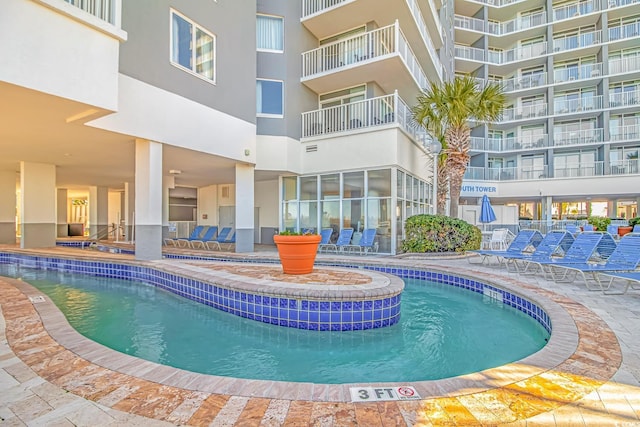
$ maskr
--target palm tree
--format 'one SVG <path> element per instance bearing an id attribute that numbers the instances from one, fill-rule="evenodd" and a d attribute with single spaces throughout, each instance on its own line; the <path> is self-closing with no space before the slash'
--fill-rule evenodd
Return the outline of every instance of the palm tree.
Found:
<path id="1" fill-rule="evenodd" d="M 491 121 L 497 121 L 501 116 L 506 98 L 499 84 L 487 84 L 483 89 L 479 86 L 477 81 L 471 76 L 460 77 L 456 76 L 454 80 L 441 83 L 433 83 L 418 96 L 416 105 L 413 109 L 414 119 L 426 128 L 432 137 L 444 142 L 438 165 L 445 170 L 438 174 L 438 213 L 444 213 L 445 196 L 447 192 L 446 186 L 448 183 L 451 202 L 450 214 L 454 217 L 458 216 L 459 199 L 463 178 L 469 161 L 470 141 L 471 128 L 469 123 L 482 124 Z M 448 181 L 439 179 L 443 175 L 447 177 Z"/>

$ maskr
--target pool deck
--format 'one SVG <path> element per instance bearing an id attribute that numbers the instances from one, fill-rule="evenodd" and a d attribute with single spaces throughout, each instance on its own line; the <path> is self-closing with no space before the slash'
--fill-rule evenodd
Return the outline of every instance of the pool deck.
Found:
<path id="1" fill-rule="evenodd" d="M 548 345 L 540 352 L 522 361 L 471 375 L 420 384 L 421 400 L 353 403 L 348 400 L 348 387 L 292 383 L 262 382 L 205 376 L 158 365 L 114 352 L 79 336 L 50 302 L 34 303 L 27 298 L 34 295 L 34 289 L 18 280 L 0 278 L 0 425 L 69 425 L 92 426 L 101 425 L 286 426 L 375 426 L 486 425 L 577 426 L 640 425 L 640 292 L 631 290 L 625 295 L 607 295 L 589 291 L 581 284 L 555 284 L 536 276 L 523 278 L 501 269 L 468 263 L 464 257 L 390 256 L 341 256 L 320 253 L 318 260 L 362 261 L 389 266 L 407 266 L 450 271 L 454 274 L 476 276 L 541 301 L 552 317 L 554 332 Z M 22 250 L 26 253 L 134 261 L 132 256 L 58 247 L 44 250 Z M 337 270 L 323 276 L 327 283 L 362 279 L 360 272 Z M 223 273 L 239 274 L 255 281 L 265 280 L 265 271 L 241 267 L 235 270 L 224 267 Z M 185 259 L 154 262 L 163 268 L 201 269 Z M 238 255 L 241 259 L 278 258 L 271 248 L 259 248 L 255 253 Z M 318 284 L 318 276 L 299 278 L 303 283 Z"/>

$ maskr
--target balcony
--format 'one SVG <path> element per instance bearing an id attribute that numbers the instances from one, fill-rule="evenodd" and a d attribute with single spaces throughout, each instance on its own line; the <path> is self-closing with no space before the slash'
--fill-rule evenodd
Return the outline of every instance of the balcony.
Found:
<path id="1" fill-rule="evenodd" d="M 594 110 L 598 110 L 603 108 L 603 95 L 599 95 L 595 96 L 592 96 L 575 99 L 561 98 L 554 98 L 554 114 L 568 114 L 585 111 Z"/>
<path id="2" fill-rule="evenodd" d="M 381 27 L 393 24 L 394 21 L 399 21 L 402 27 L 407 40 L 419 58 L 429 58 L 438 77 L 442 79 L 443 67 L 440 61 L 437 49 L 443 44 L 442 32 L 442 25 L 437 14 L 436 7 L 432 0 L 428 0 L 430 10 L 422 12 L 416 0 L 303 0 L 301 22 L 317 39 L 321 40 L 354 28 L 360 27 L 367 22 L 375 22 Z"/>
<path id="3" fill-rule="evenodd" d="M 593 129 L 573 131 L 555 132 L 553 136 L 553 146 L 557 147 L 575 145 L 583 145 L 597 143 L 601 143 L 603 140 L 604 131 L 601 127 L 597 129 Z"/>
<path id="4" fill-rule="evenodd" d="M 640 90 L 633 91 L 613 93 L 610 93 L 609 98 L 609 106 L 613 107 L 634 106 L 640 104 Z"/>
<path id="5" fill-rule="evenodd" d="M 600 176 L 604 176 L 604 162 L 600 161 L 594 162 L 569 164 L 564 167 L 560 167 L 556 166 L 554 169 L 554 178 L 574 178 L 579 177 Z"/>
<path id="6" fill-rule="evenodd" d="M 640 3 L 640 0 L 608 0 L 608 8 L 610 9 L 629 5 L 631 4 Z"/>
<path id="7" fill-rule="evenodd" d="M 516 137 L 506 138 L 493 138 L 471 137 L 471 150 L 474 151 L 497 152 L 502 152 L 522 150 L 528 150 L 544 148 L 548 147 L 548 135 L 544 134 L 545 135 L 524 135 Z"/>
<path id="8" fill-rule="evenodd" d="M 609 41 L 623 40 L 638 37 L 640 34 L 640 22 L 638 21 L 626 24 L 617 26 L 612 26 L 608 28 L 609 34 Z"/>
<path id="9" fill-rule="evenodd" d="M 573 18 L 600 10 L 599 4 L 592 0 L 587 1 L 582 1 L 579 3 L 574 3 L 553 8 L 553 18 L 554 22 L 567 19 Z"/>
<path id="10" fill-rule="evenodd" d="M 609 165 L 611 175 L 619 175 L 636 174 L 640 173 L 640 159 L 627 159 L 625 160 L 611 161 Z"/>
<path id="11" fill-rule="evenodd" d="M 555 53 L 590 47 L 602 43 L 602 30 L 597 30 L 595 31 L 559 37 L 553 39 L 553 49 Z"/>
<path id="12" fill-rule="evenodd" d="M 635 140 L 637 140 L 640 135 L 640 124 L 633 125 L 614 127 L 610 128 L 610 140 L 613 142 Z"/>
<path id="13" fill-rule="evenodd" d="M 524 30 L 534 27 L 546 24 L 546 12 L 542 11 L 542 12 L 520 17 L 515 19 L 498 23 L 494 23 L 490 22 L 488 26 L 488 33 L 495 35 L 505 35 Z"/>
<path id="14" fill-rule="evenodd" d="M 629 57 L 614 59 L 609 59 L 609 75 L 625 73 L 633 72 L 637 72 L 640 68 L 640 56 L 631 56 Z"/>
<path id="15" fill-rule="evenodd" d="M 502 115 L 501 122 L 508 121 L 524 120 L 547 115 L 547 103 L 543 102 L 533 103 L 534 104 L 525 105 L 515 108 L 503 109 Z"/>
<path id="16" fill-rule="evenodd" d="M 500 65 L 513 62 L 537 58 L 547 53 L 547 42 L 540 42 L 537 43 L 521 46 L 507 50 L 497 51 L 489 51 L 488 62 Z"/>
<path id="17" fill-rule="evenodd" d="M 428 87 L 429 81 L 396 21 L 396 24 L 328 44 L 302 54 L 302 82 L 316 93 L 324 93 L 374 80 L 388 93 L 398 89 L 403 96 L 410 97 L 423 88 Z"/>
<path id="18" fill-rule="evenodd" d="M 500 81 L 495 81 L 501 84 L 505 92 L 509 92 L 528 89 L 542 86 L 547 83 L 547 74 L 543 72 L 524 76 L 516 77 Z"/>
<path id="19" fill-rule="evenodd" d="M 120 26 L 121 0 L 63 0 L 66 2 L 94 16 L 99 19 L 119 28 Z"/>
<path id="20" fill-rule="evenodd" d="M 404 102 L 400 96 L 396 93 L 343 105 L 302 113 L 302 138 L 332 137 L 342 133 L 352 133 L 375 130 L 379 128 L 391 126 L 398 126 L 415 141 L 423 146 L 427 140 L 427 132 L 414 121 L 410 107 Z"/>
<path id="21" fill-rule="evenodd" d="M 578 66 L 572 66 L 565 68 L 554 70 L 554 83 L 559 83 L 582 80 L 590 78 L 594 78 L 602 76 L 603 70 L 603 63 L 595 63 L 593 64 L 585 64 Z"/>

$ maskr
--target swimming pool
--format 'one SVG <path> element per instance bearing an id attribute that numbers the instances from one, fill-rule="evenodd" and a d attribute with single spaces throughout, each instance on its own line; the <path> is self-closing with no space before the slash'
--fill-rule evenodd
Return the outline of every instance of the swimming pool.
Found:
<path id="1" fill-rule="evenodd" d="M 94 324 L 70 317 L 70 322 L 84 334 L 98 341 L 120 337 L 124 331 L 132 331 L 130 335 L 119 343 L 107 343 L 111 347 L 128 353 L 133 348 L 135 356 L 190 370 L 243 378 L 261 378 L 328 383 L 387 381 L 409 381 L 448 377 L 504 364 L 532 353 L 544 345 L 548 332 L 521 309 L 513 309 L 491 297 L 447 285 L 422 285 L 411 279 L 406 291 L 417 294 L 404 299 L 402 320 L 400 324 L 383 330 L 369 330 L 326 334 L 279 327 L 236 317 L 175 296 L 148 285 L 131 286 L 130 282 L 107 282 L 102 278 L 70 276 L 71 288 L 63 288 L 37 282 L 46 274 L 53 274 L 54 281 L 65 279 L 61 273 L 21 269 L 36 286 L 44 286 L 61 309 L 74 313 L 86 313 L 87 307 L 104 307 L 97 310 L 106 314 L 108 320 Z M 462 337 L 486 342 L 491 330 L 506 341 L 492 342 L 488 353 L 492 359 L 489 363 L 480 351 L 457 348 Z M 525 325 L 532 333 L 525 334 L 527 342 L 514 345 L 519 354 L 511 353 L 508 347 L 517 338 L 507 334 L 517 322 Z M 492 317 L 506 316 L 506 323 L 501 327 L 489 325 L 469 316 L 481 310 L 488 310 Z M 472 297 L 478 305 L 474 310 L 457 309 L 441 310 L 444 300 L 459 305 L 458 298 Z M 423 300 L 437 301 L 424 318 L 416 314 L 409 303 L 413 301 L 420 305 Z M 441 316 L 452 312 L 465 317 L 456 329 L 447 325 Z M 446 355 L 435 368 L 425 365 L 431 354 Z M 82 266 L 106 275 L 101 262 Z M 99 293 L 107 293 L 107 304 L 102 306 L 96 303 Z M 176 361 L 167 356 L 171 351 L 183 355 L 186 361 Z M 462 356 L 453 371 L 451 354 Z M 247 370 L 261 364 L 261 373 L 252 373 Z M 109 330 L 100 330 L 100 323 L 115 325 Z M 196 344 L 207 344 L 201 353 L 195 352 Z M 89 289 L 78 288 L 78 281 L 89 284 Z M 159 304 L 168 304 L 166 310 L 158 310 Z M 213 338 L 203 343 L 202 336 Z M 226 361 L 235 361 L 233 365 L 225 366 Z M 53 260 L 47 260 L 47 266 L 52 267 Z M 131 297 L 143 298 L 134 303 Z M 36 267 L 38 261 L 26 263 Z M 380 377 L 371 377 L 374 371 Z M 180 312 L 181 321 L 175 320 Z M 215 367 L 216 371 L 206 370 Z"/>

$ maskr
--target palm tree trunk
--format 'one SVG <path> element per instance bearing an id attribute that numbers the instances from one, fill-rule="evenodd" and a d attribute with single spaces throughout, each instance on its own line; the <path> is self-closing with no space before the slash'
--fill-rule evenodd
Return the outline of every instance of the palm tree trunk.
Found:
<path id="1" fill-rule="evenodd" d="M 454 218 L 458 218 L 459 214 L 458 210 L 459 206 L 459 201 L 462 183 L 469 160 L 470 142 L 470 129 L 467 125 L 457 128 L 451 128 L 447 129 L 445 136 L 447 143 L 447 147 L 446 151 L 447 157 L 446 169 L 449 175 L 450 207 L 450 216 Z"/>
<path id="2" fill-rule="evenodd" d="M 442 215 L 446 215 L 446 203 L 447 197 L 449 190 L 449 174 L 446 168 L 446 156 L 439 156 L 439 162 L 437 172 L 438 177 L 437 182 L 437 214 Z"/>

